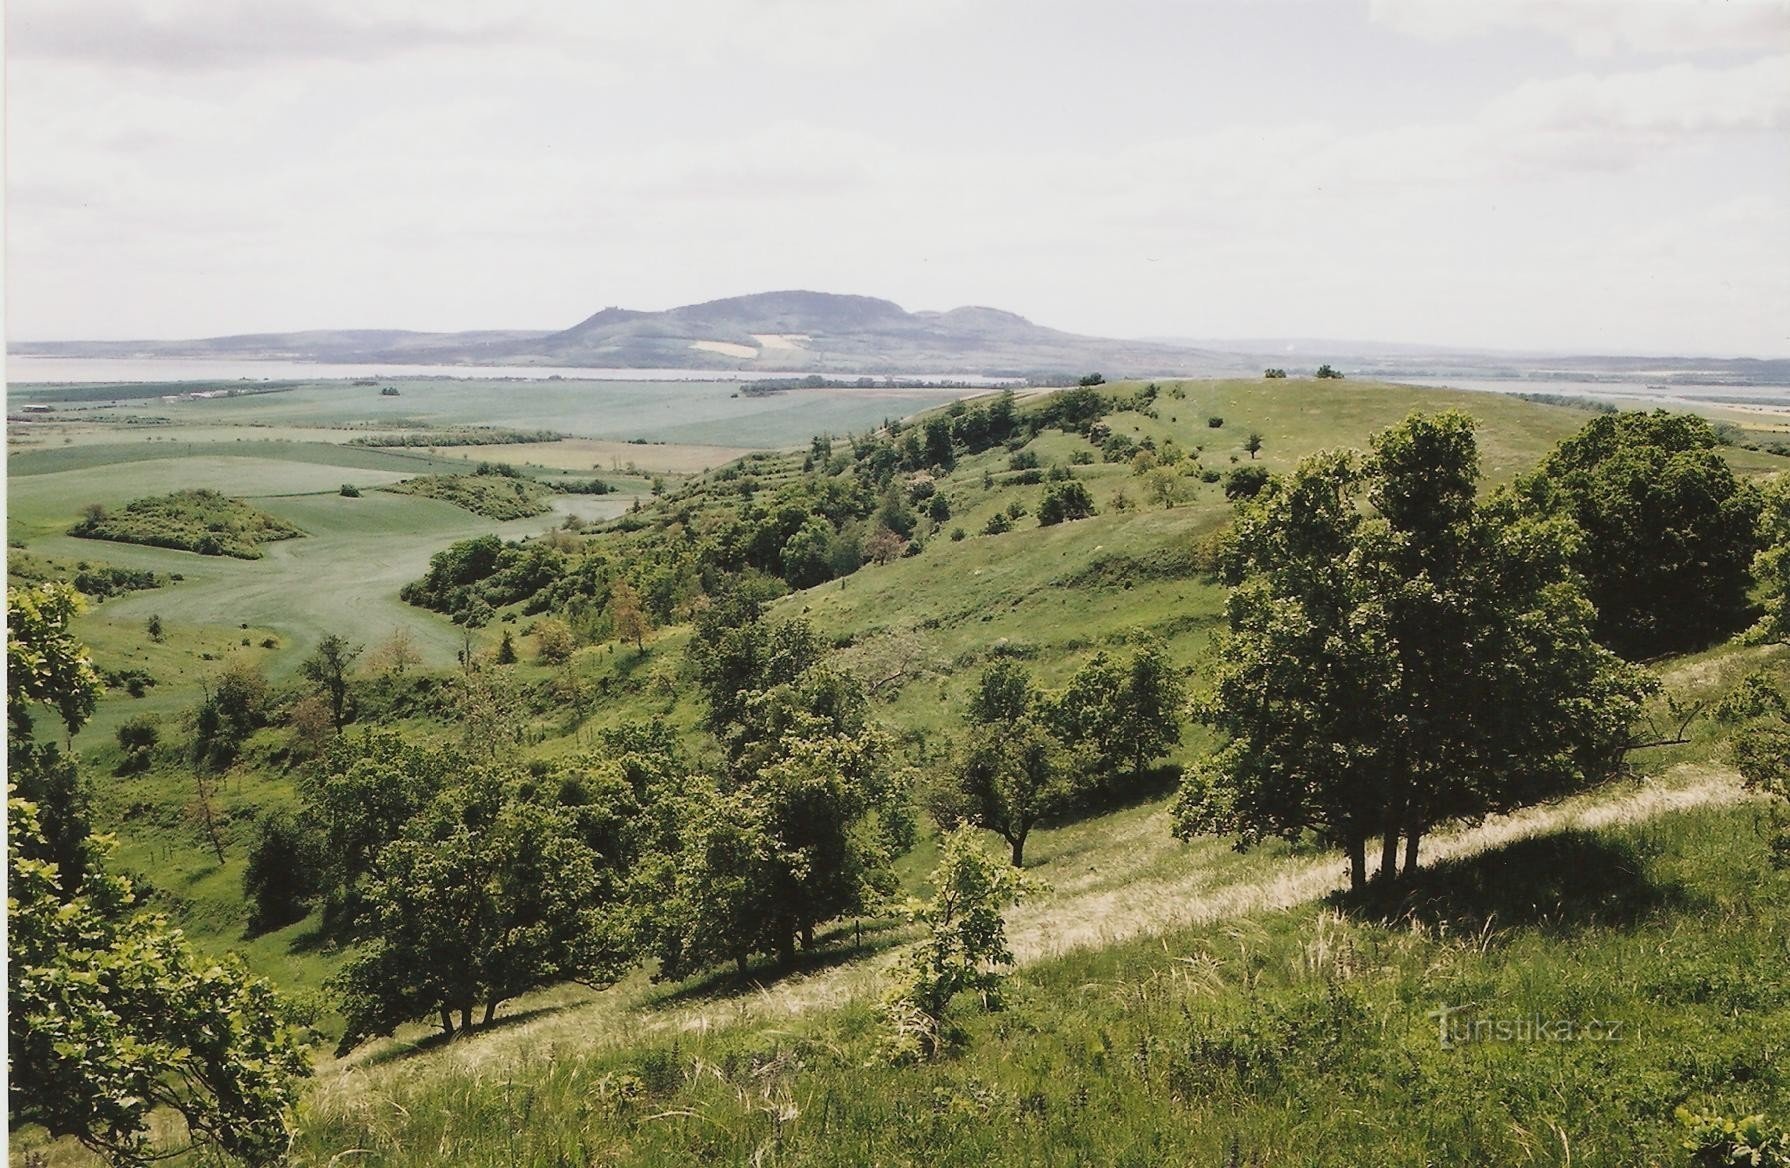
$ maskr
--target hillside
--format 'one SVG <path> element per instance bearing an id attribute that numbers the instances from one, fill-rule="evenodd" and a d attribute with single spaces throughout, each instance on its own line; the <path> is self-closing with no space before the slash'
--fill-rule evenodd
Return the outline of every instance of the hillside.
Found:
<path id="1" fill-rule="evenodd" d="M 1007 918 L 1018 963 L 999 1012 L 955 1008 L 952 1052 L 916 1067 L 889 1066 L 878 1003 L 915 928 L 889 908 L 831 922 L 789 964 L 755 955 L 743 980 L 727 968 L 656 984 L 638 967 L 607 990 L 556 984 L 505 1004 L 490 1028 L 449 1044 L 415 1024 L 339 1059 L 326 1055 L 343 1026 L 322 986 L 344 955 L 324 941 L 320 909 L 267 932 L 250 931 L 242 879 L 265 814 L 300 807 L 315 750 L 288 713 L 302 697 L 275 596 L 256 611 L 190 605 L 165 644 L 145 645 L 128 599 L 79 618 L 102 666 L 147 666 L 164 681 L 146 701 L 111 693 L 78 744 L 95 788 L 95 823 L 121 836 L 121 861 L 208 951 L 234 951 L 318 1010 L 317 1080 L 308 1086 L 293 1163 L 643 1164 L 1400 1163 L 1686 1164 L 1675 1108 L 1737 1116 L 1783 1108 L 1790 992 L 1776 966 L 1789 936 L 1784 876 L 1768 868 L 1762 816 L 1730 768 L 1731 723 L 1703 716 L 1678 743 L 1635 754 L 1638 781 L 1434 836 L 1427 875 L 1394 905 L 1344 897 L 1338 856 L 1302 840 L 1237 852 L 1223 836 L 1175 839 L 1172 783 L 1211 754 L 1211 732 L 1191 722 L 1148 785 L 1048 817 L 1027 846 L 1024 865 L 1039 885 Z M 979 675 L 993 663 L 1018 663 L 1054 694 L 1103 653 L 1123 660 L 1153 640 L 1196 694 L 1211 676 L 1228 590 L 1210 572 L 1211 538 L 1234 514 L 1226 489 L 1253 466 L 1281 473 L 1318 450 L 1358 446 L 1416 409 L 1471 411 L 1487 489 L 1508 483 L 1597 413 L 1489 395 L 1292 379 L 1104 386 L 1098 395 L 984 396 L 915 418 L 888 435 L 820 436 L 805 449 L 761 453 L 634 493 L 638 508 L 614 518 L 483 530 L 436 501 L 375 491 L 356 501 L 327 490 L 296 501 L 319 549 L 377 507 L 394 509 L 371 539 L 341 551 L 358 577 L 417 516 L 444 514 L 379 586 L 407 581 L 403 618 L 490 661 L 507 640 L 520 660 L 486 669 L 479 700 L 505 709 L 504 754 L 536 776 L 588 765 L 609 731 L 657 716 L 702 766 L 719 765 L 688 652 L 721 572 L 766 583 L 775 621 L 807 620 L 837 667 L 862 680 L 903 761 L 925 774 L 946 773 Z M 368 625 L 347 735 L 394 728 L 414 742 L 487 749 L 490 721 L 469 719 L 458 669 L 394 668 Z M 193 819 L 195 783 L 178 718 L 216 671 L 262 662 L 275 688 L 238 761 L 210 790 L 225 858 L 219 861 Z M 1647 714 L 1718 705 L 1756 674 L 1790 686 L 1790 652 L 1732 642 L 1652 665 L 1666 686 Z M 1487 1016 L 1614 1019 L 1632 1042 L 1438 1047 L 1433 1009 L 1470 1002 Z M 165 738 L 145 770 L 128 771 L 108 731 L 154 704 Z M 899 894 L 926 895 L 939 837 L 925 818 L 915 847 L 894 865 Z M 616 627 L 616 584 L 627 580 L 652 621 L 642 649 Z M 1721 457 L 1748 478 L 1782 471 L 1785 459 L 1729 446 Z M 1047 524 L 1046 501 L 1082 486 L 1095 513 Z M 259 590 L 320 588 L 308 574 L 256 577 Z M 144 597 L 172 613 L 188 581 Z M 876 466 L 896 466 L 885 490 L 856 482 Z M 51 1145 L 52 1165 L 90 1163 L 65 1145 Z M 904 547 L 880 540 L 885 524 L 911 525 Z M 928 465 L 930 440 L 956 435 L 946 457 Z M 343 444 L 335 457 L 395 459 Z"/>
<path id="2" fill-rule="evenodd" d="M 609 307 L 564 330 L 547 332 L 412 333 L 374 330 L 257 334 L 182 341 L 70 342 L 13 343 L 9 351 L 22 355 L 79 356 L 251 357 L 343 362 L 502 364 L 872 374 L 961 374 L 1017 376 L 1105 371 L 1109 375 L 1210 375 L 1248 370 L 1245 360 L 1179 346 L 1081 336 L 1036 325 L 1021 316 L 991 308 L 965 307 L 942 312 L 910 312 L 889 301 L 870 297 L 802 291 L 780 291 L 729 298 L 653 312 Z"/>

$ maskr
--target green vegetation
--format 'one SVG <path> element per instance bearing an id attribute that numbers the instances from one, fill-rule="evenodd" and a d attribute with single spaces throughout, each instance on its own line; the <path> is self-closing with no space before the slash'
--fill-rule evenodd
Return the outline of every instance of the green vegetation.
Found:
<path id="1" fill-rule="evenodd" d="M 294 526 L 214 490 L 193 489 L 133 501 L 116 513 L 99 504 L 89 505 L 80 521 L 68 530 L 71 536 L 186 550 L 205 555 L 260 559 L 262 543 L 299 537 L 306 533 Z"/>
<path id="2" fill-rule="evenodd" d="M 543 514 L 548 511 L 551 489 L 532 479 L 522 476 L 504 464 L 482 464 L 472 475 L 427 475 L 384 486 L 387 491 L 437 499 L 490 519 L 509 520 Z"/>
<path id="3" fill-rule="evenodd" d="M 143 591 L 167 586 L 169 575 L 148 570 L 93 563 L 83 560 L 72 563 L 47 559 L 16 550 L 9 550 L 7 561 L 7 578 L 14 583 L 41 583 L 62 580 L 68 581 L 89 600 L 97 602 L 136 591 Z"/>
<path id="4" fill-rule="evenodd" d="M 1588 415 L 1504 397 L 1287 379 L 1079 386 L 1054 395 L 988 397 L 734 461 L 696 476 L 627 476 L 635 501 L 558 499 L 553 519 L 491 520 L 413 493 L 336 491 L 456 469 L 424 454 L 339 445 L 315 462 L 210 454 L 132 462 L 130 474 L 265 475 L 249 500 L 313 533 L 270 564 L 207 561 L 155 596 L 123 596 L 76 620 L 110 675 L 158 682 L 105 695 L 78 741 L 105 784 L 47 767 L 39 791 L 120 838 L 117 862 L 204 953 L 233 953 L 316 1009 L 318 1081 L 305 1095 L 293 1163 L 581 1163 L 1693 1163 L 1778 1141 L 1784 1109 L 1783 874 L 1770 865 L 1789 656 L 1773 641 L 1777 534 L 1764 522 L 1752 634 L 1640 671 L 1592 643 L 1573 516 L 1515 489 Z M 1349 893 L 1331 809 L 1423 849 L 1423 866 Z M 68 557 L 55 468 L 29 475 L 13 527 L 33 555 Z M 1621 1022 L 1622 1042 L 1504 1042 L 1505 1019 Z M 1252 638 L 1295 645 L 1302 629 L 1322 651 L 1259 655 L 1261 687 L 1228 701 Z M 1178 779 L 1200 815 L 1230 815 L 1225 833 L 1174 838 Z M 1741 482 L 1777 464 L 1728 446 L 1714 454 Z M 119 546 L 118 565 L 166 572 L 176 553 Z M 80 1158 L 27 1127 L 18 1146 L 72 1166 Z M 304 390 L 216 407 L 268 409 Z M 514 474 L 547 489 L 564 480 L 529 467 Z M 1618 762 L 1644 786 L 1601 784 Z M 1232 623 L 1265 594 L 1273 615 Z M 1753 620 L 1744 606 L 1713 637 Z"/>
<path id="5" fill-rule="evenodd" d="M 259 1165 L 283 1158 L 292 1139 L 287 1117 L 297 1098 L 297 1081 L 310 1073 L 293 1014 L 262 979 L 249 976 L 238 961 L 217 962 L 194 953 L 161 915 L 140 909 L 132 882 L 106 870 L 108 842 L 88 835 L 84 795 L 68 761 L 51 745 L 33 744 L 31 706 L 50 705 L 71 735 L 94 709 L 98 681 L 84 650 L 68 630 L 80 600 L 65 584 L 9 589 L 7 610 L 9 1123 L 39 1125 L 53 1136 L 71 1136 L 116 1164 L 141 1165 L 167 1154 L 149 1140 L 154 1112 L 178 1114 L 186 1143 Z"/>
<path id="6" fill-rule="evenodd" d="M 349 438 L 349 445 L 386 448 L 419 447 L 446 447 L 545 443 L 558 441 L 571 436 L 554 430 L 519 430 L 502 427 L 472 426 L 364 435 Z"/>

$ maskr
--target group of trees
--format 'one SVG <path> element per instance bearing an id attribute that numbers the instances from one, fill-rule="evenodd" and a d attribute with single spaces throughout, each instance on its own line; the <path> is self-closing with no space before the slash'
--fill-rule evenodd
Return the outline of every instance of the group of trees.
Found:
<path id="1" fill-rule="evenodd" d="M 1182 785 L 1178 830 L 1235 832 L 1242 840 L 1309 835 L 1348 852 L 1354 885 L 1367 881 L 1369 841 L 1381 840 L 1380 876 L 1415 868 L 1423 836 L 1440 821 L 1467 821 L 1571 793 L 1615 774 L 1637 742 L 1630 729 L 1658 681 L 1630 661 L 1706 645 L 1743 627 L 1755 578 L 1767 594 L 1760 635 L 1783 637 L 1784 487 L 1766 497 L 1732 473 L 1711 427 L 1699 418 L 1657 412 L 1607 414 L 1592 421 L 1511 488 L 1481 498 L 1473 422 L 1460 412 L 1413 416 L 1375 437 L 1369 455 L 1335 451 L 1310 457 L 1283 479 L 1264 475 L 1241 500 L 1222 567 L 1233 589 L 1214 687 L 1197 711 L 1227 742 Z M 1754 772 L 1781 743 L 1781 731 L 1768 725 L 1742 744 Z"/>
<path id="2" fill-rule="evenodd" d="M 93 711 L 99 683 L 85 650 L 68 631 L 80 597 L 64 584 L 8 591 L 8 856 L 9 1122 L 41 1125 L 54 1136 L 71 1136 L 116 1164 L 143 1165 L 169 1154 L 151 1141 L 151 1114 L 163 1109 L 176 1115 L 188 1143 L 257 1164 L 274 1163 L 290 1146 L 289 1114 L 300 1080 L 309 1073 L 300 1017 L 233 959 L 217 960 L 194 953 L 162 916 L 143 907 L 140 890 L 107 868 L 107 842 L 88 833 L 85 789 L 69 756 L 34 739 L 32 707 L 49 706 L 71 736 Z"/>
<path id="3" fill-rule="evenodd" d="M 1184 784 L 1179 811 L 1181 832 L 1222 831 L 1248 839 L 1310 835 L 1349 854 L 1352 884 L 1366 882 L 1369 839 L 1381 839 L 1380 875 L 1389 878 L 1398 870 L 1401 839 L 1405 873 L 1416 869 L 1422 837 L 1439 822 L 1477 818 L 1568 793 L 1609 776 L 1622 760 L 1640 704 L 1657 682 L 1593 639 L 1595 612 L 1576 568 L 1581 535 L 1564 517 L 1532 513 L 1507 496 L 1481 501 L 1473 421 L 1463 414 L 1416 415 L 1374 438 L 1370 455 L 1333 452 L 1313 456 L 1240 508 L 1227 561 L 1229 630 L 1201 717 L 1228 739 Z"/>
<path id="4" fill-rule="evenodd" d="M 967 710 L 968 733 L 932 803 L 935 816 L 945 824 L 970 822 L 999 834 L 1009 845 L 1013 866 L 1021 865 L 1029 833 L 1041 822 L 1098 799 L 1124 796 L 1142 789 L 1151 766 L 1181 740 L 1183 681 L 1160 646 L 1151 642 L 1121 663 L 1102 651 L 1082 667 L 1059 694 L 1038 688 L 1026 668 L 1011 660 L 1000 660 L 982 673 Z"/>

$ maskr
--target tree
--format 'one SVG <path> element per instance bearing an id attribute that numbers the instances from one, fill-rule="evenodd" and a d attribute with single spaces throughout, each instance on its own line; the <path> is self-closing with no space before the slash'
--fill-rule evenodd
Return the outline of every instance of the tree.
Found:
<path id="1" fill-rule="evenodd" d="M 301 675 L 322 689 L 329 701 L 332 724 L 339 733 L 347 721 L 348 713 L 349 675 L 354 661 L 361 652 L 361 646 L 352 646 L 343 638 L 335 634 L 328 634 L 320 642 L 317 648 L 300 666 Z"/>
<path id="2" fill-rule="evenodd" d="M 159 719 L 154 715 L 138 715 L 121 723 L 116 732 L 116 740 L 125 757 L 122 769 L 126 774 L 147 770 L 154 751 L 160 740 Z"/>
<path id="3" fill-rule="evenodd" d="M 506 665 L 515 664 L 518 658 L 512 633 L 509 629 L 503 629 L 495 660 L 496 665 Z"/>
<path id="4" fill-rule="evenodd" d="M 832 578 L 831 552 L 835 533 L 833 527 L 825 518 L 816 515 L 808 517 L 798 529 L 783 544 L 779 557 L 784 578 L 793 588 L 808 588 Z"/>
<path id="5" fill-rule="evenodd" d="M 609 610 L 611 626 L 614 635 L 621 640 L 635 642 L 637 653 L 644 653 L 644 638 L 652 632 L 651 618 L 642 605 L 640 595 L 626 580 L 618 579 L 611 583 Z"/>
<path id="6" fill-rule="evenodd" d="M 1319 366 L 1315 374 L 1316 378 L 1321 379 L 1343 379 L 1344 375 L 1327 363 Z"/>
<path id="7" fill-rule="evenodd" d="M 378 854 L 356 934 L 359 943 L 333 982 L 346 1023 L 342 1052 L 409 1021 L 435 1017 L 446 1035 L 472 1029 L 475 1006 L 483 1005 L 482 1022 L 489 1024 L 501 1004 L 533 988 L 563 981 L 598 983 L 612 980 L 627 964 L 619 906 L 603 895 L 602 860 L 582 835 L 578 814 L 544 795 L 555 787 L 499 771 L 484 771 L 441 793 L 412 818 Z"/>
<path id="8" fill-rule="evenodd" d="M 161 643 L 165 638 L 164 626 L 159 614 L 152 614 L 146 625 L 146 631 L 152 642 Z"/>
<path id="9" fill-rule="evenodd" d="M 304 696 L 293 702 L 286 715 L 286 722 L 291 731 L 290 750 L 295 757 L 312 759 L 323 752 L 336 732 L 329 703 L 325 695 L 313 693 Z"/>
<path id="10" fill-rule="evenodd" d="M 575 645 L 574 633 L 566 622 L 556 617 L 543 617 L 535 622 L 534 631 L 537 644 L 537 660 L 546 664 L 563 664 L 571 658 Z"/>
<path id="11" fill-rule="evenodd" d="M 315 834 L 316 891 L 323 903 L 325 932 L 336 939 L 350 934 L 360 918 L 367 883 L 375 873 L 375 860 L 383 848 L 398 837 L 407 822 L 449 785 L 467 764 L 455 751 L 431 749 L 406 743 L 390 730 L 335 739 L 322 765 L 300 779 L 305 822 Z"/>
<path id="12" fill-rule="evenodd" d="M 1761 512 L 1759 542 L 1761 547 L 1752 569 L 1762 589 L 1765 612 L 1753 633 L 1760 639 L 1790 644 L 1790 476 L 1779 475 L 1765 495 Z"/>
<path id="13" fill-rule="evenodd" d="M 1759 544 L 1760 499 L 1756 490 L 1738 479 L 1721 454 L 1715 430 L 1702 418 L 1659 411 L 1603 414 L 1557 446 L 1535 473 L 1518 481 L 1517 494 L 1536 515 L 1567 517 L 1582 533 L 1575 561 L 1597 612 L 1595 630 L 1598 639 L 1633 660 L 1698 647 L 1741 626 L 1747 614 L 1752 561 Z"/>
<path id="14" fill-rule="evenodd" d="M 999 662 L 984 672 L 969 706 L 970 733 L 957 762 L 959 784 L 979 825 L 1000 835 L 1009 844 L 1013 867 L 1021 866 L 1026 838 L 1041 819 L 1066 809 L 1075 794 L 1061 746 L 1048 724 L 1043 699 L 1023 669 L 1011 662 Z"/>
<path id="15" fill-rule="evenodd" d="M 27 857 L 57 865 L 65 897 L 75 894 L 92 857 L 89 842 L 89 793 L 70 756 L 55 744 L 36 742 L 33 706 L 48 706 L 62 724 L 69 740 L 86 722 L 95 708 L 102 684 L 85 646 L 70 632 L 70 621 L 86 607 L 81 595 L 69 584 L 57 582 L 7 590 L 7 773 L 12 792 L 37 807 L 42 833 L 26 842 Z"/>
<path id="16" fill-rule="evenodd" d="M 40 1124 L 54 1136 L 70 1136 L 117 1164 L 142 1166 L 169 1153 L 150 1144 L 150 1113 L 164 1108 L 181 1116 L 190 1144 L 260 1165 L 283 1158 L 291 1140 L 286 1114 L 296 1099 L 296 1082 L 309 1071 L 294 1017 L 265 981 L 250 977 L 233 958 L 221 962 L 196 956 L 161 916 L 134 908 L 141 898 L 129 882 L 105 870 L 106 844 L 88 837 L 84 820 L 62 818 L 73 804 L 37 804 L 19 793 L 45 788 L 43 769 L 54 771 L 56 794 L 73 781 L 73 766 L 51 748 L 31 744 L 29 705 L 43 703 L 55 708 L 72 736 L 92 711 L 98 685 L 86 653 L 67 628 L 81 601 L 66 584 L 8 590 L 8 699 L 9 737 L 8 863 L 9 1119 L 13 1125 Z"/>
<path id="17" fill-rule="evenodd" d="M 1265 467 L 1249 465 L 1235 468 L 1226 475 L 1223 489 L 1227 499 L 1235 500 L 1247 500 L 1256 497 L 1267 485 L 1271 477 L 1270 473 Z"/>
<path id="18" fill-rule="evenodd" d="M 293 814 L 282 809 L 264 813 L 256 823 L 256 839 L 250 848 L 242 883 L 243 892 L 250 905 L 249 932 L 254 935 L 277 929 L 303 919 L 320 889 L 316 841 Z"/>
<path id="19" fill-rule="evenodd" d="M 1247 436 L 1244 445 L 1245 449 L 1249 454 L 1252 462 L 1263 447 L 1263 438 L 1260 433 L 1252 430 Z"/>
<path id="20" fill-rule="evenodd" d="M 1783 803 L 1790 800 L 1790 717 L 1780 716 L 1760 718 L 1746 725 L 1736 737 L 1734 747 L 1736 765 L 1747 787 L 1773 797 L 1776 802 L 1772 814 L 1777 827 L 1772 843 L 1772 859 L 1779 866 L 1790 866 L 1790 830 L 1780 817 Z"/>
<path id="21" fill-rule="evenodd" d="M 1038 517 L 1040 526 L 1056 525 L 1062 522 L 1088 518 L 1095 513 L 1093 500 L 1085 485 L 1076 480 L 1049 484 L 1039 508 Z"/>
<path id="22" fill-rule="evenodd" d="M 1658 683 L 1595 643 L 1588 630 L 1594 614 L 1572 569 L 1575 534 L 1568 523 L 1522 515 L 1504 501 L 1477 501 L 1478 456 L 1469 417 L 1451 412 L 1412 417 L 1374 438 L 1371 459 L 1343 451 L 1312 456 L 1240 510 L 1226 574 L 1234 584 L 1215 686 L 1199 715 L 1229 739 L 1208 764 L 1184 780 L 1178 830 L 1234 831 L 1244 840 L 1306 834 L 1349 852 L 1353 884 L 1366 881 L 1366 840 L 1382 836 L 1381 875 L 1393 876 L 1402 835 L 1406 873 L 1416 870 L 1420 838 L 1437 823 L 1478 818 L 1568 794 L 1605 779 L 1619 767 L 1640 702 Z"/>
<path id="23" fill-rule="evenodd" d="M 1264 370 L 1264 377 L 1267 379 L 1284 379 L 1288 376 L 1285 368 L 1269 367 Z"/>
<path id="24" fill-rule="evenodd" d="M 1098 386 L 1105 383 L 1105 379 L 1102 374 L 1095 372 L 1082 376 L 1077 383 L 1079 387 L 1085 388 Z"/>
<path id="25" fill-rule="evenodd" d="M 405 673 L 406 669 L 421 663 L 421 656 L 416 648 L 414 638 L 409 629 L 401 626 L 393 631 L 390 635 L 374 652 L 373 659 L 380 671 L 401 676 Z"/>
<path id="26" fill-rule="evenodd" d="M 1150 763 L 1164 754 L 1180 740 L 1183 685 L 1161 647 L 1152 641 L 1141 648 L 1127 665 L 1120 665 L 1102 651 L 1077 671 L 1064 691 L 1048 703 L 1049 722 L 1057 737 L 1094 776 L 1112 786 L 1124 775 L 1134 784 L 1141 782 Z"/>
<path id="27" fill-rule="evenodd" d="M 1026 880 L 1016 869 L 987 856 L 979 847 L 972 829 L 960 828 L 945 836 L 941 858 L 928 881 L 935 891 L 929 902 L 910 901 L 905 912 L 910 923 L 924 927 L 925 935 L 903 959 L 898 969 L 898 981 L 884 1005 L 894 1033 L 890 1052 L 897 1061 L 932 1058 L 943 1044 L 943 1022 L 950 1003 L 961 993 L 976 993 L 986 1008 L 998 1007 L 1002 968 L 1013 966 L 1015 959 L 1005 937 L 1004 910 L 1024 895 Z"/>
<path id="28" fill-rule="evenodd" d="M 1183 496 L 1185 489 L 1185 478 L 1172 468 L 1165 466 L 1158 466 L 1148 472 L 1145 478 L 1145 490 L 1153 501 L 1165 508 L 1172 508 Z"/>

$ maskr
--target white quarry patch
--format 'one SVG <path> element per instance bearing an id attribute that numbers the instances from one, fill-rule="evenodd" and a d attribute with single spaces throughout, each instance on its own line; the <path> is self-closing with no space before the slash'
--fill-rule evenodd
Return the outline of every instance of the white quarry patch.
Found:
<path id="1" fill-rule="evenodd" d="M 800 343 L 808 341 L 812 338 L 807 334 L 751 334 L 762 349 L 791 350 L 800 350 L 805 347 Z"/>
<path id="2" fill-rule="evenodd" d="M 752 346 L 728 342 L 703 340 L 692 342 L 690 348 L 738 358 L 756 358 L 759 354 L 759 350 Z"/>

